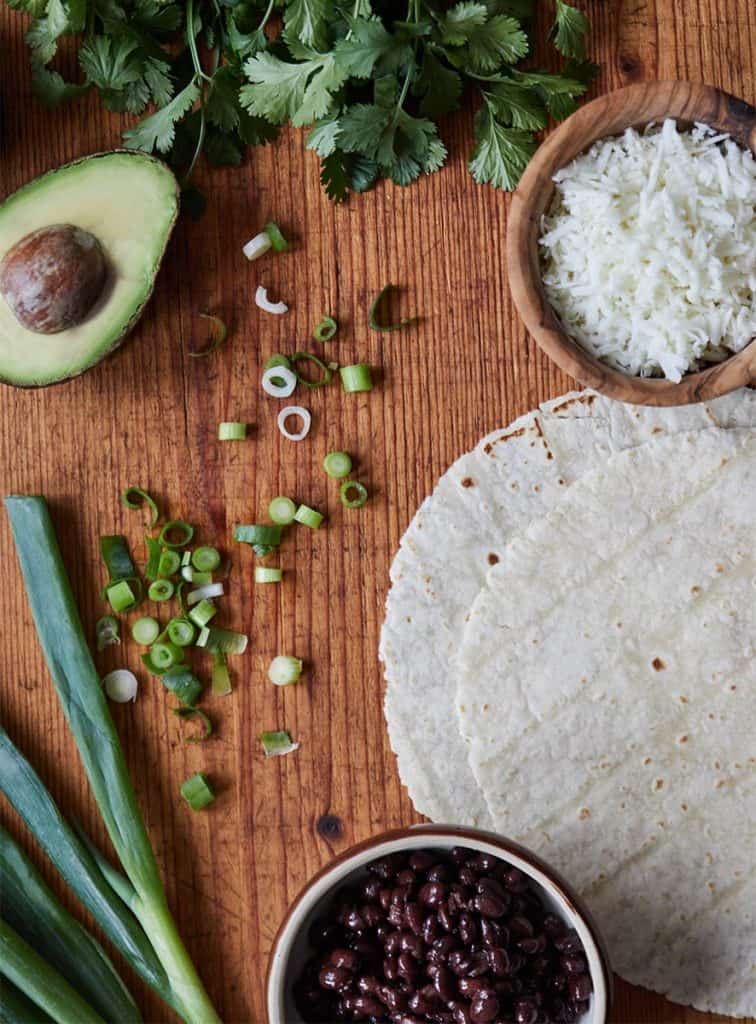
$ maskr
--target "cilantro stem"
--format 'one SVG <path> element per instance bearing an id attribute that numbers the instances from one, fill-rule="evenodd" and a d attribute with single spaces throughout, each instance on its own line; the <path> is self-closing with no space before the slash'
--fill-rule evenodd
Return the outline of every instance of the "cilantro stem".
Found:
<path id="1" fill-rule="evenodd" d="M 202 68 L 196 43 L 196 38 L 194 26 L 194 0 L 187 0 L 186 9 L 186 37 L 196 75 L 206 82 L 211 82 L 211 77 L 206 74 Z"/>
<path id="2" fill-rule="evenodd" d="M 273 12 L 275 4 L 275 0 L 269 0 L 269 2 L 262 19 L 256 31 L 258 33 L 263 32 Z M 361 0 L 357 0 L 358 4 Z"/>

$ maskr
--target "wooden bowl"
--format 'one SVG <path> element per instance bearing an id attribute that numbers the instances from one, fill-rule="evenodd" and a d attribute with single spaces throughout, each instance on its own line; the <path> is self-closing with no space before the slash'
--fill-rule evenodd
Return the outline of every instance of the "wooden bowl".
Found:
<path id="1" fill-rule="evenodd" d="M 549 208 L 555 190 L 553 174 L 601 138 L 621 134 L 628 127 L 640 128 L 670 116 L 684 123 L 701 122 L 731 135 L 735 141 L 756 154 L 756 108 L 712 86 L 680 81 L 637 83 L 590 102 L 564 121 L 544 142 L 530 162 L 513 197 L 507 237 L 507 259 L 512 296 L 525 325 L 541 348 L 564 370 L 579 381 L 615 399 L 639 404 L 672 406 L 708 400 L 749 384 L 756 384 L 756 341 L 721 363 L 683 377 L 679 383 L 653 378 L 642 378 L 626 374 L 603 363 L 569 337 L 549 303 L 541 279 L 538 242 L 542 214 Z"/>

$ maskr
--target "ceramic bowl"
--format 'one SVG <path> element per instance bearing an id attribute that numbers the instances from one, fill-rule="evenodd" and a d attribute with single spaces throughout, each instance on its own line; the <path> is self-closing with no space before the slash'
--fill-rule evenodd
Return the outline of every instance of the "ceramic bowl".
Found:
<path id="1" fill-rule="evenodd" d="M 335 859 L 314 877 L 295 900 L 281 925 L 273 945 L 267 979 L 267 1024 L 304 1024 L 294 1005 L 292 990 L 302 967 L 311 954 L 307 936 L 310 925 L 326 911 L 336 890 L 364 875 L 368 864 L 391 853 L 423 849 L 449 850 L 455 846 L 464 846 L 477 851 L 491 854 L 519 868 L 536 883 L 544 904 L 578 932 L 586 953 L 594 989 L 589 1010 L 579 1024 L 604 1024 L 608 1020 L 612 993 L 612 980 L 608 957 L 595 925 L 581 901 L 559 874 L 533 854 L 510 840 L 489 832 L 448 826 L 423 825 L 412 828 L 388 832 L 358 844 Z"/>

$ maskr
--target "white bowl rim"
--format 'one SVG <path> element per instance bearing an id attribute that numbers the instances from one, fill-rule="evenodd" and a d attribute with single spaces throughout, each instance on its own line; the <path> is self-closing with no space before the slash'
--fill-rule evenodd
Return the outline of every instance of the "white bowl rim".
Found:
<path id="1" fill-rule="evenodd" d="M 584 947 L 594 988 L 590 1024 L 604 1024 L 609 1018 L 613 992 L 611 967 L 605 947 L 591 915 L 566 881 L 552 868 L 530 851 L 504 836 L 482 830 L 428 823 L 382 833 L 349 848 L 328 864 L 310 880 L 291 905 L 279 928 L 271 950 L 266 983 L 266 1009 L 268 1024 L 288 1024 L 283 1015 L 288 962 L 294 942 L 313 906 L 346 877 L 364 865 L 391 853 L 412 849 L 462 845 L 492 854 L 519 868 L 550 893 L 578 933 Z"/>

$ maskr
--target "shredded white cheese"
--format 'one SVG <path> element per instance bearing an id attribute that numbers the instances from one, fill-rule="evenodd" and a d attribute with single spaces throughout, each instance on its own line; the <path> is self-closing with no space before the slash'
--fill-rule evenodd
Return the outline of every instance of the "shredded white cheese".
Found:
<path id="1" fill-rule="evenodd" d="M 756 159 L 727 136 L 700 124 L 682 133 L 671 119 L 640 134 L 631 128 L 620 137 L 603 139 L 555 175 L 556 197 L 542 223 L 541 250 L 543 279 L 547 295 L 567 332 L 589 351 L 612 366 L 638 376 L 661 376 L 678 382 L 685 372 L 722 359 L 743 349 L 756 335 Z"/>

